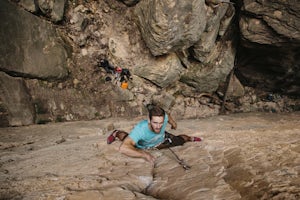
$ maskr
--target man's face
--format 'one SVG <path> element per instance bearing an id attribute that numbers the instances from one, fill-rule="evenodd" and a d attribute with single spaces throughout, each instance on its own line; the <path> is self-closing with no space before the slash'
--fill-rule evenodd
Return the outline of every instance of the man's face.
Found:
<path id="1" fill-rule="evenodd" d="M 150 127 L 152 131 L 156 133 L 160 133 L 162 126 L 163 126 L 164 118 L 163 116 L 152 116 L 152 119 L 150 121 Z"/>

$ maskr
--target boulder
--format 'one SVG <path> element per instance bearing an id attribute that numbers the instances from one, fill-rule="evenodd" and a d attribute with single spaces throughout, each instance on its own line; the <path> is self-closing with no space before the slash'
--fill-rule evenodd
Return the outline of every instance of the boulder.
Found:
<path id="1" fill-rule="evenodd" d="M 158 86 L 164 88 L 172 84 L 173 84 L 180 79 L 180 75 L 181 73 L 184 69 L 181 64 L 180 61 L 176 55 L 177 54 L 169 54 L 168 56 L 164 56 L 157 58 L 157 62 L 153 63 L 146 64 L 142 66 L 137 66 L 133 71 L 134 74 L 143 78 L 149 80 Z"/>
<path id="2" fill-rule="evenodd" d="M 63 20 L 64 16 L 65 7 L 66 3 L 67 0 L 20 0 L 18 1 L 19 5 L 20 5 L 30 12 L 35 13 L 41 12 L 44 16 L 48 18 L 55 23 L 60 21 Z"/>
<path id="3" fill-rule="evenodd" d="M 20 5 L 30 12 L 34 13 L 38 11 L 38 5 L 37 7 L 34 0 L 20 0 L 19 2 L 19 6 Z"/>
<path id="4" fill-rule="evenodd" d="M 54 22 L 58 22 L 62 20 L 64 16 L 64 12 L 65 8 L 66 0 L 35 0 L 35 2 L 40 11 L 46 16 L 50 18 L 50 20 Z"/>
<path id="5" fill-rule="evenodd" d="M 0 70 L 5 71 L 10 74 L 31 78 L 46 79 L 63 79 L 68 75 L 67 62 L 68 56 L 65 43 L 61 40 L 53 26 L 45 21 L 19 8 L 7 1 L 5 0 L 0 1 L 0 15 L 1 19 L 0 26 L 1 31 L 0 36 L 0 54 L 2 55 L 0 58 Z"/>
<path id="6" fill-rule="evenodd" d="M 138 19 L 138 23 L 143 39 L 153 55 L 156 56 L 165 54 L 179 50 L 188 48 L 198 41 L 202 32 L 204 31 L 206 24 L 206 18 L 205 1 L 203 0 L 180 1 L 174 0 L 165 1 L 161 0 L 156 1 L 144 0 L 135 6 L 135 14 Z"/>
<path id="7" fill-rule="evenodd" d="M 190 63 L 190 65 L 181 76 L 180 81 L 187 84 L 187 85 L 191 86 L 200 92 L 215 92 L 221 83 L 225 82 L 226 78 L 234 66 L 235 52 L 231 42 L 225 43 L 218 43 L 218 45 L 214 47 L 216 50 L 212 50 L 216 59 L 207 64 L 199 63 L 201 62 L 196 62 Z"/>
<path id="8" fill-rule="evenodd" d="M 3 72 L 0 72 L 0 89 L 1 99 L 0 99 L 3 103 L 7 110 L 8 114 L 7 118 L 10 126 L 18 126 L 34 124 L 35 120 L 35 110 L 33 104 L 31 103 L 31 99 L 24 81 L 22 78 L 18 78 L 12 77 Z"/>
<path id="9" fill-rule="evenodd" d="M 193 48 L 193 57 L 199 61 L 204 63 L 208 63 L 215 59 L 218 54 L 219 53 L 214 53 L 215 50 L 219 51 L 219 50 L 215 48 L 220 39 L 217 39 L 218 37 L 221 38 L 227 30 L 232 19 L 235 13 L 235 10 L 232 4 L 222 4 L 216 8 L 214 8 L 208 7 L 207 12 L 207 17 L 208 21 L 205 30 L 201 35 L 201 36 L 198 42 L 193 45 L 192 50 Z"/>
<path id="10" fill-rule="evenodd" d="M 241 34 L 246 38 L 254 42 L 260 41 L 262 43 L 267 43 L 274 41 L 272 44 L 281 46 L 283 41 L 293 41 L 293 40 L 299 44 L 300 40 L 300 24 L 299 15 L 300 7 L 299 2 L 295 1 L 279 1 L 275 3 L 271 1 L 267 1 L 259 0 L 255 1 L 249 0 L 244 0 L 242 10 L 243 14 L 241 20 L 247 21 L 247 23 L 242 21 L 240 24 Z"/>

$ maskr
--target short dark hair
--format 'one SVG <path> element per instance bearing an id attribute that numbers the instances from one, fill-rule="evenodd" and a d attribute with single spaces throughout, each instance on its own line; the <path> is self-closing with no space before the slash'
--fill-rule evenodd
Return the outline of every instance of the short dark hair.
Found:
<path id="1" fill-rule="evenodd" d="M 165 112 L 161 107 L 153 105 L 153 107 L 152 105 L 149 109 L 149 119 L 151 120 L 153 116 L 161 116 L 165 117 Z"/>

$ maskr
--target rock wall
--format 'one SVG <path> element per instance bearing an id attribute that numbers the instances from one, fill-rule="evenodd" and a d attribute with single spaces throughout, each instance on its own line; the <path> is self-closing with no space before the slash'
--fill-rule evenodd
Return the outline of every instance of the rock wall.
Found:
<path id="1" fill-rule="evenodd" d="M 294 1 L 275 2 L 269 1 L 226 1 L 198 0 L 180 2 L 175 0 L 163 1 L 127 1 L 46 1 L 22 0 L 17 2 L 5 0 L 0 2 L 1 28 L 1 53 L 0 64 L 1 76 L 13 81 L 1 81 L 1 112 L 2 126 L 65 121 L 99 119 L 113 117 L 134 117 L 146 114 L 145 103 L 158 103 L 177 119 L 205 117 L 225 112 L 265 111 L 280 112 L 298 110 L 300 106 L 297 98 L 300 94 L 299 71 L 299 5 Z M 23 108 L 13 107 L 22 99 L 28 99 L 26 105 L 32 117 L 28 118 L 24 115 L 19 115 L 22 119 L 15 118 L 18 112 L 23 112 Z M 18 88 L 24 88 L 23 92 L 12 91 L 15 95 L 9 96 L 14 87 L 15 81 L 19 84 Z M 129 78 L 117 72 L 117 68 L 131 73 Z M 101 65 L 103 58 L 109 61 L 110 70 Z M 125 78 L 127 86 L 122 86 Z"/>
<path id="2" fill-rule="evenodd" d="M 50 79 L 63 79 L 68 75 L 67 64 L 68 55 L 63 43 L 57 34 L 55 27 L 54 27 L 46 21 L 39 18 L 21 9 L 6 1 L 1 1 L 1 8 L 0 12 L 2 21 L 1 24 L 1 47 L 0 51 L 1 55 L 0 64 L 0 69 L 5 72 L 12 75 L 23 77 L 52 80 Z"/>
<path id="3" fill-rule="evenodd" d="M 68 57 L 67 51 L 63 43 L 61 38 L 57 35 L 55 27 L 54 27 L 46 21 L 23 10 L 5 0 L 0 2 L 0 15 L 1 19 L 0 26 L 0 41 L 1 45 L 0 52 L 0 70 L 2 71 L 0 77 L 0 89 L 3 106 L 7 112 L 7 118 L 10 126 L 14 126 L 27 125 L 35 123 L 35 115 L 34 105 L 31 101 L 31 95 L 28 91 L 27 87 L 25 83 L 25 78 L 37 79 L 50 81 L 63 79 L 68 76 L 68 71 L 67 67 Z M 6 119 L 0 124 L 5 124 Z"/>
<path id="4" fill-rule="evenodd" d="M 31 102 L 31 98 L 26 87 L 25 82 L 22 78 L 15 78 L 10 76 L 3 72 L 0 72 L 0 85 L 1 97 L 5 97 L 2 102 L 9 108 L 8 113 L 6 120 L 5 118 L 1 120 L 1 125 L 8 125 L 15 126 L 28 125 L 33 123 L 35 119 L 35 111 L 33 105 Z"/>

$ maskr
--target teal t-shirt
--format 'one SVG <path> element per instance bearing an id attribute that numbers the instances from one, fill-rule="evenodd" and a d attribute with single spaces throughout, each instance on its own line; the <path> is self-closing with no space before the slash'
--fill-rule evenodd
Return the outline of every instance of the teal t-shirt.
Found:
<path id="1" fill-rule="evenodd" d="M 163 142 L 165 137 L 165 131 L 167 124 L 168 120 L 168 116 L 166 114 L 164 120 L 160 133 L 156 133 L 150 130 L 148 126 L 148 120 L 144 120 L 138 123 L 133 129 L 130 133 L 129 136 L 135 143 L 136 147 L 141 149 L 145 149 L 154 147 Z"/>

